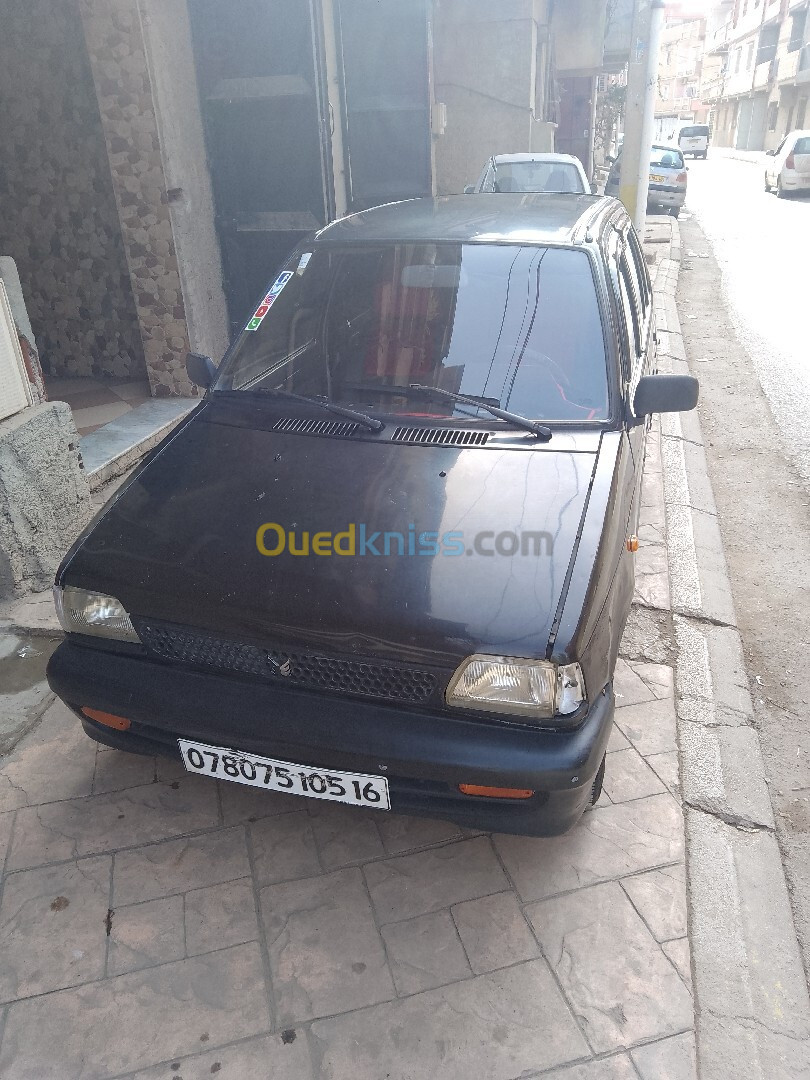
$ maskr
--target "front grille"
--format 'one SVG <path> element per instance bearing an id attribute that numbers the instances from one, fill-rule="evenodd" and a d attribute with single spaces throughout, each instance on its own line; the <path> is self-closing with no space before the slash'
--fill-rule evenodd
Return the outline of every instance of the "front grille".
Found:
<path id="1" fill-rule="evenodd" d="M 436 689 L 437 677 L 434 672 L 409 666 L 383 663 L 376 660 L 350 660 L 325 656 L 300 650 L 292 652 L 240 643 L 181 626 L 133 617 L 135 628 L 146 648 L 160 659 L 187 664 L 210 670 L 235 672 L 270 679 L 281 684 L 349 695 L 418 704 L 427 702 Z"/>
<path id="2" fill-rule="evenodd" d="M 481 446 L 486 444 L 489 438 L 489 432 L 473 431 L 463 429 L 447 428 L 415 427 L 398 427 L 392 437 L 392 442 L 400 442 L 433 445 L 458 446 Z"/>

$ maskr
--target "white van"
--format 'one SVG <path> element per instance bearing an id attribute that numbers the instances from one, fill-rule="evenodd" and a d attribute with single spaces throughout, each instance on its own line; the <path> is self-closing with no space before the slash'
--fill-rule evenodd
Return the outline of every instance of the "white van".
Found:
<path id="1" fill-rule="evenodd" d="M 709 142 L 710 130 L 707 125 L 693 125 L 680 128 L 678 138 L 678 145 L 684 155 L 692 154 L 695 158 L 699 157 L 706 158 Z"/>

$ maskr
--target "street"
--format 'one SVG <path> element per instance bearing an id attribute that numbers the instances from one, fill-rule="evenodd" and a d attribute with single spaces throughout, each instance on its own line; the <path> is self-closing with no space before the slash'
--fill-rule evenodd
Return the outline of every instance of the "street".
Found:
<path id="1" fill-rule="evenodd" d="M 810 737 L 807 725 L 810 683 L 806 659 L 810 630 L 804 569 L 810 564 L 807 493 L 810 482 L 810 371 L 807 364 L 808 251 L 810 247 L 810 199 L 780 200 L 764 191 L 762 166 L 712 153 L 707 161 L 689 162 L 689 192 L 681 223 L 683 261 L 678 300 L 689 367 L 701 382 L 700 418 L 750 684 L 780 846 L 806 971 L 810 965 Z"/>
<path id="2" fill-rule="evenodd" d="M 745 346 L 789 452 L 810 488 L 810 367 L 808 363 L 807 308 L 810 291 L 810 197 L 779 198 L 765 192 L 761 165 L 722 156 L 723 151 L 715 151 L 707 161 L 687 159 L 689 171 L 687 209 L 694 213 L 710 244 L 723 276 L 723 290 L 734 329 Z M 684 252 L 687 264 L 692 247 L 687 241 Z"/>

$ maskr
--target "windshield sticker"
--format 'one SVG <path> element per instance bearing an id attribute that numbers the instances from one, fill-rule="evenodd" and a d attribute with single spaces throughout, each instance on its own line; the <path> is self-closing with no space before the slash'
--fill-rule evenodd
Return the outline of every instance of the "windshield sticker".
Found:
<path id="1" fill-rule="evenodd" d="M 256 331 L 260 327 L 261 323 L 278 296 L 289 281 L 293 275 L 293 271 L 283 271 L 277 278 L 270 290 L 264 298 L 245 328 L 250 331 Z"/>
<path id="2" fill-rule="evenodd" d="M 308 264 L 312 256 L 312 252 L 304 252 L 301 256 L 296 272 L 297 274 L 301 275 Z"/>

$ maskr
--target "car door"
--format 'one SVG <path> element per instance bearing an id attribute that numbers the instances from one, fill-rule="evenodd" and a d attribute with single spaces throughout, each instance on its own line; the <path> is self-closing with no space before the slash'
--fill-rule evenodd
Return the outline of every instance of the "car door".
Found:
<path id="1" fill-rule="evenodd" d="M 615 255 L 613 273 L 622 326 L 621 341 L 623 352 L 624 391 L 627 425 L 627 434 L 635 470 L 629 532 L 637 530 L 640 511 L 642 475 L 646 446 L 647 433 L 652 419 L 636 417 L 633 408 L 635 392 L 642 375 L 653 373 L 655 365 L 655 331 L 650 279 L 639 241 L 628 219 L 623 230 Z"/>

